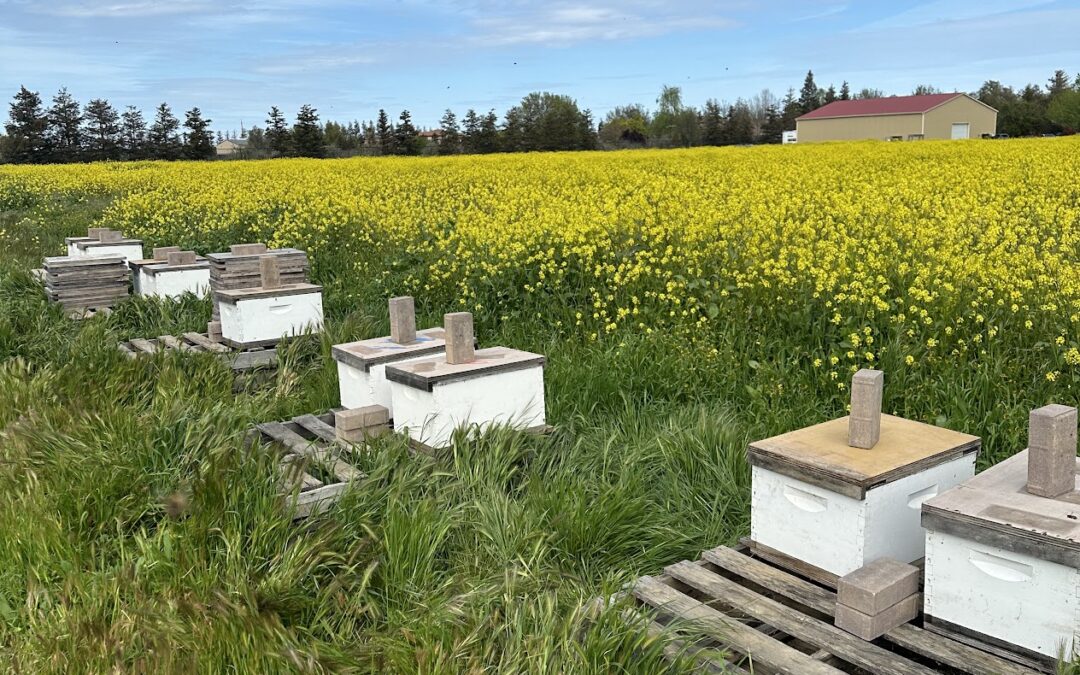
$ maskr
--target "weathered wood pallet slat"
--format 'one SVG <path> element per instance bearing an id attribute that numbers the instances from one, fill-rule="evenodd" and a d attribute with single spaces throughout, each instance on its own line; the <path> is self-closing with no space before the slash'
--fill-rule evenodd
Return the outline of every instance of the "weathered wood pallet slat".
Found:
<path id="1" fill-rule="evenodd" d="M 326 509 L 339 499 L 350 484 L 364 480 L 367 476 L 348 461 L 353 449 L 353 445 L 338 440 L 334 426 L 334 416 L 331 412 L 321 415 L 302 415 L 287 421 L 256 424 L 252 431 L 252 436 L 266 443 L 278 446 L 283 454 L 302 464 L 308 472 L 312 466 L 317 467 L 335 480 L 313 488 L 301 484 L 296 499 L 295 519 L 309 517 Z"/>
<path id="2" fill-rule="evenodd" d="M 748 665 L 737 660 L 747 656 L 754 667 L 767 672 L 866 672 L 899 675 L 946 673 L 1032 675 L 1037 672 L 1023 655 L 1003 649 L 987 650 L 984 645 L 972 644 L 908 623 L 895 628 L 871 643 L 834 627 L 836 592 L 805 578 L 800 577 L 745 549 L 721 547 L 703 552 L 701 560 L 680 562 L 667 567 L 661 576 L 641 578 L 631 592 L 640 605 L 657 613 L 656 624 L 688 623 L 713 639 L 702 653 L 726 647 L 734 660 L 726 666 Z M 717 663 L 712 656 L 702 656 L 699 662 L 703 670 L 716 672 Z M 680 644 L 672 653 L 697 654 L 701 646 Z"/>
<path id="3" fill-rule="evenodd" d="M 205 334 L 188 332 L 178 336 L 160 336 L 156 338 L 134 338 L 119 344 L 118 348 L 131 359 L 146 354 L 152 354 L 162 351 L 174 351 L 198 353 L 207 352 L 215 354 L 228 361 L 233 371 L 242 371 L 265 367 L 276 367 L 277 359 L 277 352 L 275 347 L 243 350 L 235 350 L 226 345 L 213 341 Z"/>

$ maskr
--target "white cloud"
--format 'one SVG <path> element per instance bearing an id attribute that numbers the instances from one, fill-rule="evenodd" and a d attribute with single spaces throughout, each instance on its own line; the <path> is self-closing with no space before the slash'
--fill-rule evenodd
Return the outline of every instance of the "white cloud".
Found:
<path id="1" fill-rule="evenodd" d="M 82 18 L 133 18 L 195 13 L 211 10 L 216 6 L 204 0 L 173 0 L 166 2 L 145 1 L 137 2 L 89 2 L 69 3 L 53 5 L 47 4 L 36 6 L 35 11 L 61 17 Z"/>

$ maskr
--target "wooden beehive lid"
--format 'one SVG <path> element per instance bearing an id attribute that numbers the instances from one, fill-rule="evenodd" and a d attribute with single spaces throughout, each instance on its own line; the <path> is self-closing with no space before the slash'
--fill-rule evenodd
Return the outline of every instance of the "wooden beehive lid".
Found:
<path id="1" fill-rule="evenodd" d="M 146 265 L 143 271 L 151 277 L 163 272 L 171 272 L 192 270 L 209 269 L 209 262 L 204 258 L 196 258 L 196 263 L 180 265 L 170 265 L 166 262 L 160 260 L 152 261 L 157 264 Z"/>
<path id="2" fill-rule="evenodd" d="M 496 373 L 527 369 L 545 364 L 545 357 L 534 353 L 503 347 L 494 347 L 476 350 L 474 361 L 462 364 L 448 364 L 444 357 L 440 356 L 408 363 L 390 365 L 386 366 L 386 376 L 388 380 L 431 392 L 436 384 L 475 378 Z"/>
<path id="3" fill-rule="evenodd" d="M 312 294 L 322 291 L 322 286 L 306 283 L 296 283 L 294 284 L 284 284 L 278 287 L 268 289 L 258 286 L 249 288 L 229 290 L 219 290 L 215 292 L 215 297 L 221 302 L 228 304 L 234 304 L 240 301 L 256 299 Z"/>
<path id="4" fill-rule="evenodd" d="M 751 443 L 748 448 L 748 457 L 751 464 L 802 480 L 857 499 L 863 499 L 867 490 L 977 451 L 981 445 L 978 437 L 882 413 L 880 440 L 871 450 L 848 446 L 848 416 Z"/>
<path id="5" fill-rule="evenodd" d="M 268 249 L 262 253 L 244 254 L 234 254 L 228 251 L 224 252 L 209 253 L 205 256 L 207 259 L 216 263 L 234 263 L 249 262 L 253 261 L 257 267 L 259 257 L 266 255 L 289 256 L 303 256 L 306 260 L 306 252 L 295 248 L 282 248 L 278 249 Z"/>
<path id="6" fill-rule="evenodd" d="M 1048 498 L 1027 493 L 1027 449 L 1010 458 L 986 470 L 962 484 L 923 503 L 922 520 L 924 527 L 983 543 L 1080 569 L 1080 492 L 1074 491 L 1057 498 Z M 1080 457 L 1075 465 L 1080 472 Z"/>
<path id="7" fill-rule="evenodd" d="M 441 326 L 418 331 L 414 342 L 406 344 L 395 343 L 389 336 L 375 338 L 332 346 L 332 356 L 336 360 L 367 372 L 372 366 L 441 352 L 445 349 L 445 331 Z"/>
<path id="8" fill-rule="evenodd" d="M 97 266 L 102 266 L 115 265 L 124 266 L 124 258 L 120 256 L 97 256 L 89 258 L 62 256 L 44 258 L 44 267 L 54 269 L 65 268 L 63 269 Z"/>
<path id="9" fill-rule="evenodd" d="M 65 245 L 78 244 L 76 243 L 83 242 L 96 241 L 96 239 L 86 236 L 81 236 L 77 237 L 65 237 L 64 241 Z"/>
<path id="10" fill-rule="evenodd" d="M 92 248 L 102 248 L 131 245 L 142 245 L 142 240 L 138 239 L 123 238 L 115 241 L 100 241 L 96 239 L 90 239 L 75 242 L 77 248 L 81 250 L 86 250 Z"/>

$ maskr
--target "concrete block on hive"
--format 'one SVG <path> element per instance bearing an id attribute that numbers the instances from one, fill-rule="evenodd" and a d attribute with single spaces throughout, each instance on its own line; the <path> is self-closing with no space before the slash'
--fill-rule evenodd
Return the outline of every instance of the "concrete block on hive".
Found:
<path id="1" fill-rule="evenodd" d="M 1054 404 L 1031 411 L 1029 418 L 1029 440 L 1027 489 L 1030 494 L 1051 498 L 1056 498 L 1075 490 L 1075 470 L 1077 439 L 1077 408 Z"/>
<path id="2" fill-rule="evenodd" d="M 124 237 L 120 231 L 111 229 L 102 229 L 98 234 L 97 240 L 103 243 L 113 243 L 121 241 Z"/>
<path id="3" fill-rule="evenodd" d="M 847 606 L 839 604 L 836 606 L 835 625 L 839 628 L 856 636 L 868 641 L 873 640 L 893 629 L 916 618 L 918 614 L 921 602 L 921 596 L 916 593 L 905 598 L 875 615 L 869 615 Z"/>
<path id="4" fill-rule="evenodd" d="M 235 244 L 230 246 L 230 253 L 235 256 L 256 255 L 262 254 L 267 252 L 267 245 L 260 243 L 249 243 L 245 244 Z"/>
<path id="5" fill-rule="evenodd" d="M 165 247 L 155 247 L 152 252 L 152 256 L 154 260 L 163 261 L 167 261 L 169 253 L 182 251 L 179 246 L 167 246 Z"/>
<path id="6" fill-rule="evenodd" d="M 412 343 L 416 338 L 416 325 L 414 300 L 410 295 L 391 298 L 389 302 L 390 336 L 395 343 L 402 344 Z"/>
<path id="7" fill-rule="evenodd" d="M 166 261 L 169 266 L 193 265 L 196 263 L 197 259 L 195 252 L 191 251 L 178 251 L 168 251 Z"/>
<path id="8" fill-rule="evenodd" d="M 264 255 L 259 258 L 260 279 L 262 288 L 267 289 L 275 289 L 281 287 L 281 276 L 278 258 L 271 255 Z"/>
<path id="9" fill-rule="evenodd" d="M 110 228 L 92 227 L 88 229 L 88 238 L 100 241 L 102 233 L 110 231 Z"/>
<path id="10" fill-rule="evenodd" d="M 209 339 L 215 342 L 221 342 L 221 321 L 209 321 L 207 327 L 207 334 Z"/>
<path id="11" fill-rule="evenodd" d="M 837 587 L 837 602 L 867 615 L 876 615 L 906 598 L 918 592 L 921 571 L 916 567 L 890 558 L 880 558 L 840 578 Z"/>
<path id="12" fill-rule="evenodd" d="M 473 329 L 473 315 L 468 312 L 457 312 L 444 315 L 444 328 L 446 332 L 446 364 L 466 364 L 472 362 L 475 358 L 475 341 Z"/>
<path id="13" fill-rule="evenodd" d="M 337 365 L 341 406 L 348 408 L 355 408 L 376 404 L 386 407 L 393 415 L 393 403 L 390 388 L 385 376 L 386 367 L 393 364 L 400 364 L 424 359 L 441 354 L 445 351 L 445 330 L 439 327 L 416 331 L 412 298 L 395 298 L 390 301 L 391 335 L 387 336 L 333 346 L 332 355 Z M 411 339 L 403 340 L 410 332 L 411 327 Z M 398 334 L 393 334 L 396 325 Z"/>
<path id="14" fill-rule="evenodd" d="M 881 412 L 884 380 L 884 373 L 878 370 L 862 369 L 853 376 L 851 390 L 851 409 L 849 419 L 849 445 L 859 448 L 870 449 L 876 445 L 880 437 Z"/>
<path id="15" fill-rule="evenodd" d="M 919 508 L 922 502 L 973 476 L 980 442 L 977 437 L 889 415 L 880 415 L 878 438 L 872 449 L 851 446 L 851 418 L 840 418 L 749 444 L 748 453 L 752 474 L 751 515 L 751 547 L 779 553 L 803 569 L 810 569 L 822 582 L 835 584 L 839 578 L 883 556 L 909 563 L 922 558 L 924 547 Z M 853 395 L 853 412 L 866 412 L 854 403 L 866 400 Z M 874 386 L 880 376 L 874 375 L 863 383 Z M 869 391 L 871 405 L 878 394 Z"/>

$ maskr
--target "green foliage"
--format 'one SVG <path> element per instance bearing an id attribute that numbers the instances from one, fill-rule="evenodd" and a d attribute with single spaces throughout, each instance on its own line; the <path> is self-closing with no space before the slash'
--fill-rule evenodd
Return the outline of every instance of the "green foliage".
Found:
<path id="1" fill-rule="evenodd" d="M 291 144 L 293 153 L 298 156 L 305 157 L 324 157 L 326 153 L 326 145 L 324 133 L 319 121 L 317 111 L 309 105 L 302 105 L 291 133 Z"/>
<path id="2" fill-rule="evenodd" d="M 1051 100 L 1047 110 L 1047 115 L 1051 121 L 1060 125 L 1071 132 L 1080 132 L 1080 89 L 1062 91 Z"/>

